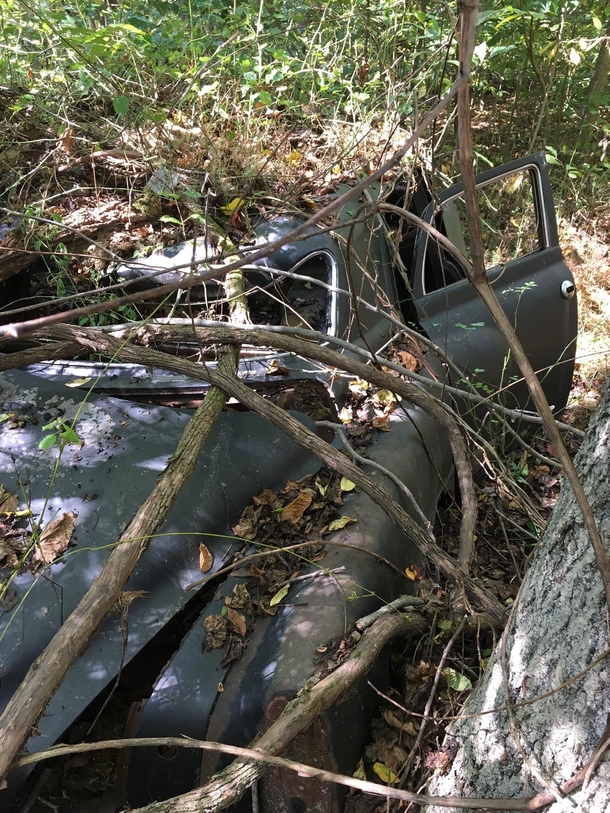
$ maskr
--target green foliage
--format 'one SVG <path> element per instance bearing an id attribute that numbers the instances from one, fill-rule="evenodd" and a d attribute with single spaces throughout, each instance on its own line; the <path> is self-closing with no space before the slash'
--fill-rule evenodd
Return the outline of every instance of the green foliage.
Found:
<path id="1" fill-rule="evenodd" d="M 57 444 L 63 449 L 64 446 L 70 444 L 80 444 L 80 439 L 70 424 L 60 418 L 57 418 L 41 428 L 44 431 L 54 430 L 49 434 L 45 435 L 39 444 L 39 449 L 44 450 L 52 447 Z"/>
<path id="2" fill-rule="evenodd" d="M 452 84 L 457 66 L 454 26 L 457 7 L 392 0 L 329 0 L 322 6 L 308 2 L 191 0 L 183 5 L 156 0 L 119 0 L 115 3 L 86 0 L 65 4 L 55 0 L 6 0 L 0 7 L 0 84 L 11 89 L 10 115 L 40 119 L 58 135 L 74 120 L 86 132 L 87 123 L 95 124 L 92 147 L 105 140 L 112 144 L 123 127 L 154 125 L 183 115 L 227 141 L 248 138 L 253 124 L 280 114 L 284 120 L 374 122 L 391 116 L 406 123 L 426 110 Z M 480 114 L 478 148 L 482 168 L 549 145 L 558 168 L 555 177 L 573 201 L 575 179 L 601 190 L 606 172 L 605 152 L 610 132 L 605 115 L 610 98 L 606 91 L 589 92 L 589 85 L 610 15 L 604 0 L 520 0 L 513 4 L 491 0 L 480 14 L 474 62 L 473 102 Z M 433 158 L 438 167 L 450 173 L 455 148 L 453 128 L 444 128 Z M 591 126 L 583 128 L 583 110 Z"/>

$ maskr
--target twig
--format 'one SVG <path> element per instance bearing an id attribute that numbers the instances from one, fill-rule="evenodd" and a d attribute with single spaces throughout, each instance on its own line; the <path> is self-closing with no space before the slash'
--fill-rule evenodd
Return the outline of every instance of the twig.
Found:
<path id="1" fill-rule="evenodd" d="M 420 607 L 425 604 L 425 599 L 411 595 L 404 595 L 383 606 L 372 613 L 357 620 L 354 625 L 358 631 L 363 632 L 371 626 L 380 618 L 386 615 L 394 613 L 407 607 Z"/>
<path id="2" fill-rule="evenodd" d="M 471 130 L 469 87 L 467 82 L 458 91 L 458 113 L 461 169 L 464 188 L 464 196 L 471 247 L 472 269 L 469 273 L 470 281 L 489 311 L 505 339 L 522 373 L 537 410 L 543 421 L 548 438 L 554 447 L 577 502 L 592 545 L 603 584 L 606 602 L 610 609 L 610 557 L 607 553 L 582 484 L 562 438 L 543 390 L 524 349 L 486 276 L 483 245 L 473 164 L 474 155 Z M 460 43 L 460 69 L 463 76 L 469 75 L 473 49 L 478 0 L 462 0 Z"/>
<path id="3" fill-rule="evenodd" d="M 430 713 L 446 660 L 455 642 L 461 634 L 466 625 L 466 617 L 464 617 L 456 630 L 446 645 L 436 668 L 436 672 L 431 690 L 427 700 L 419 730 L 414 744 L 412 748 L 400 770 L 401 780 L 401 787 L 406 780 L 408 773 L 418 748 L 422 742 L 427 723 L 430 718 Z"/>

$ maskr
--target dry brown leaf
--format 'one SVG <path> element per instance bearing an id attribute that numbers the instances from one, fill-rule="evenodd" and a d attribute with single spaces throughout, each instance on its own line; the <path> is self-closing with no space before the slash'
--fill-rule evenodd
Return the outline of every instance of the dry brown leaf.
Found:
<path id="1" fill-rule="evenodd" d="M 278 359 L 272 359 L 270 362 L 265 375 L 271 376 L 278 375 L 288 375 L 290 370 L 280 363 Z"/>
<path id="2" fill-rule="evenodd" d="M 201 573 L 207 573 L 211 568 L 213 564 L 214 558 L 207 546 L 200 542 L 199 547 L 199 565 Z"/>
<path id="3" fill-rule="evenodd" d="M 387 709 L 383 711 L 383 716 L 386 722 L 392 727 L 402 731 L 412 736 L 417 736 L 418 730 L 414 723 L 411 721 L 402 722 L 391 710 Z"/>
<path id="4" fill-rule="evenodd" d="M 76 521 L 76 514 L 72 512 L 66 512 L 56 519 L 50 522 L 42 532 L 39 542 L 35 546 L 33 554 L 33 561 L 37 563 L 50 563 L 54 561 L 67 549 L 75 527 Z"/>
<path id="5" fill-rule="evenodd" d="M 205 632 L 205 637 L 204 646 L 206 650 L 223 647 L 227 637 L 228 619 L 220 615 L 212 615 L 207 617 L 201 622 Z"/>
<path id="6" fill-rule="evenodd" d="M 385 415 L 380 417 L 374 417 L 372 420 L 372 427 L 381 431 L 390 431 L 391 427 L 390 415 Z"/>
<path id="7" fill-rule="evenodd" d="M 410 371 L 412 372 L 416 372 L 418 367 L 418 363 L 416 358 L 410 353 L 406 351 L 397 351 L 398 357 L 399 355 L 400 363 Z"/>
<path id="8" fill-rule="evenodd" d="M 253 501 L 255 505 L 273 505 L 277 498 L 277 496 L 275 492 L 269 489 L 265 489 L 258 495 L 253 497 Z"/>
<path id="9" fill-rule="evenodd" d="M 18 508 L 18 496 L 5 490 L 3 485 L 0 484 L 0 513 L 5 515 L 15 513 Z"/>
<path id="10" fill-rule="evenodd" d="M 313 499 L 314 494 L 312 490 L 306 489 L 301 492 L 295 499 L 284 508 L 280 516 L 282 522 L 288 522 L 295 525 L 300 521 L 305 511 L 310 505 Z"/>
<path id="11" fill-rule="evenodd" d="M 74 127 L 68 126 L 63 133 L 59 141 L 59 146 L 64 152 L 69 153 L 72 151 L 75 133 Z"/>
<path id="12" fill-rule="evenodd" d="M 247 631 L 246 623 L 244 617 L 234 609 L 227 607 L 227 616 L 230 628 L 241 636 L 245 636 Z"/>

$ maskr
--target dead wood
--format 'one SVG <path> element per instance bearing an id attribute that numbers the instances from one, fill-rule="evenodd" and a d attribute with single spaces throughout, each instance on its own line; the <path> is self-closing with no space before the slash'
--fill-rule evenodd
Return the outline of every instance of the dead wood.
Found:
<path id="1" fill-rule="evenodd" d="M 511 323 L 499 302 L 486 274 L 474 169 L 474 154 L 471 121 L 469 86 L 467 82 L 458 91 L 458 120 L 460 165 L 464 188 L 464 197 L 472 255 L 472 267 L 469 271 L 469 280 L 487 307 L 496 324 L 507 342 L 525 380 L 537 410 L 542 419 L 549 440 L 553 445 L 578 504 L 591 542 L 604 587 L 606 602 L 610 609 L 610 557 L 606 551 L 586 494 L 564 442 L 539 380 L 521 343 Z M 475 37 L 478 0 L 462 0 L 460 19 L 460 71 L 462 76 L 469 76 Z"/>
<path id="2" fill-rule="evenodd" d="M 10 236 L 0 247 L 0 283 L 28 267 L 45 254 L 53 253 L 59 244 L 64 244 L 60 255 L 81 253 L 91 246 L 93 240 L 99 243 L 110 237 L 118 230 L 123 230 L 139 223 L 150 222 L 150 215 L 133 210 L 126 201 L 112 199 L 94 207 L 80 209 L 64 217 L 63 222 L 55 224 L 54 233 L 45 238 L 45 226 L 40 227 L 38 232 L 23 233 L 20 229 L 15 236 Z M 34 237 L 42 242 L 41 250 L 32 249 Z"/>
<path id="3" fill-rule="evenodd" d="M 62 343 L 54 343 L 30 348 L 17 352 L 0 355 L 0 372 L 46 361 L 64 359 L 70 359 L 82 353 L 82 347 L 75 343 L 71 342 L 64 342 Z"/>
<path id="4" fill-rule="evenodd" d="M 186 360 L 169 356 L 161 352 L 126 344 L 107 334 L 91 329 L 63 325 L 48 328 L 39 334 L 44 337 L 80 342 L 91 351 L 128 361 L 169 369 L 197 379 L 208 381 L 239 400 L 244 405 L 265 417 L 298 443 L 313 452 L 328 466 L 351 480 L 379 505 L 405 534 L 415 543 L 430 562 L 438 567 L 448 580 L 466 594 L 476 609 L 488 613 L 499 627 L 504 626 L 505 610 L 502 604 L 466 573 L 462 572 L 458 564 L 431 541 L 428 535 L 389 495 L 375 480 L 366 474 L 349 458 L 332 447 L 283 410 L 256 393 L 234 376 L 227 375 L 220 371 L 207 368 Z M 372 368 L 364 367 L 370 377 Z M 395 386 L 399 381 L 390 377 Z M 437 403 L 438 410 L 442 410 L 442 405 Z"/>
<path id="5" fill-rule="evenodd" d="M 429 626 L 429 620 L 419 614 L 400 614 L 380 619 L 374 626 L 367 631 L 348 659 L 329 675 L 289 703 L 279 718 L 254 744 L 255 750 L 274 755 L 284 750 L 298 734 L 306 729 L 322 713 L 368 672 L 387 643 L 397 635 L 425 631 Z M 132 813 L 193 813 L 206 810 L 218 811 L 237 801 L 254 781 L 266 771 L 267 763 L 238 760 L 215 775 L 205 786 L 170 800 L 151 804 L 137 810 Z"/>

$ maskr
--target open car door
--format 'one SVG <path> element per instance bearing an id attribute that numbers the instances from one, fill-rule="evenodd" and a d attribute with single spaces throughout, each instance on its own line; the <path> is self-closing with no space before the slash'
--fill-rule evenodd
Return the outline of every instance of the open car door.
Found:
<path id="1" fill-rule="evenodd" d="M 544 153 L 537 153 L 478 175 L 476 179 L 487 275 L 503 308 L 509 317 L 541 381 L 549 402 L 559 409 L 565 405 L 570 389 L 574 362 L 577 313 L 574 280 L 563 259 L 559 243 L 551 189 Z M 419 230 L 413 279 L 413 295 L 421 327 L 434 342 L 443 349 L 463 373 L 463 380 L 451 372 L 451 383 L 463 387 L 468 382 L 482 395 L 500 392 L 499 398 L 506 406 L 523 408 L 529 401 L 526 386 L 504 339 L 486 308 L 467 279 L 464 266 L 432 237 Z M 451 240 L 467 259 L 471 259 L 462 183 L 448 189 L 425 210 L 423 218 Z"/>

